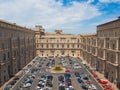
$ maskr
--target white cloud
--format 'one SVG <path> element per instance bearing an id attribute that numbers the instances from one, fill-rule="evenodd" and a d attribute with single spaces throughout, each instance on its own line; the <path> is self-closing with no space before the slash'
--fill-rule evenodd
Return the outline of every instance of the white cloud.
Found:
<path id="1" fill-rule="evenodd" d="M 73 30 L 75 25 L 74 22 L 81 21 L 93 18 L 101 14 L 97 8 L 97 7 L 94 6 L 89 4 L 95 0 L 89 0 L 86 2 L 76 2 L 74 1 L 70 3 L 73 5 L 67 6 L 68 7 L 63 6 L 62 1 L 50 0 L 12 0 L 14 1 L 2 2 L 0 4 L 0 18 L 2 18 L 10 21 L 15 22 L 19 24 L 27 26 L 32 27 L 37 24 L 40 24 L 44 26 L 44 28 L 49 30 L 56 27 L 57 28 L 65 27 L 66 30 L 70 29 L 70 25 L 69 23 L 71 22 L 73 27 L 71 27 L 71 30 Z M 69 27 L 68 29 L 66 28 Z"/>
<path id="2" fill-rule="evenodd" d="M 95 1 L 96 0 L 88 0 L 87 3 L 91 3 Z"/>
<path id="3" fill-rule="evenodd" d="M 100 2 L 105 3 L 111 3 L 114 2 L 112 3 L 120 2 L 120 0 L 99 0 Z"/>

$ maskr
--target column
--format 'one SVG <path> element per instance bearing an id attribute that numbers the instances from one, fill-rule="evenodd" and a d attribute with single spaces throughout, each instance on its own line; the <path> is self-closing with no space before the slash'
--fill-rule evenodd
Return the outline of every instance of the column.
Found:
<path id="1" fill-rule="evenodd" d="M 116 50 L 119 50 L 119 45 L 120 41 L 119 43 L 119 38 L 117 38 L 116 43 Z"/>

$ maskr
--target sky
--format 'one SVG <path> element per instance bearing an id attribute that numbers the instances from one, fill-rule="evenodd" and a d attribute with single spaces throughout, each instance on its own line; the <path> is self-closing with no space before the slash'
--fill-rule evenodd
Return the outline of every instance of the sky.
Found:
<path id="1" fill-rule="evenodd" d="M 35 29 L 35 25 L 42 25 L 46 32 L 52 32 L 57 29 L 62 30 L 65 32 L 63 33 L 78 34 L 89 34 L 96 33 L 96 26 L 116 19 L 120 16 L 120 0 L 0 0 L 0 19 L 11 22 L 11 23 L 15 23 L 19 25 L 25 26 L 29 28 Z"/>

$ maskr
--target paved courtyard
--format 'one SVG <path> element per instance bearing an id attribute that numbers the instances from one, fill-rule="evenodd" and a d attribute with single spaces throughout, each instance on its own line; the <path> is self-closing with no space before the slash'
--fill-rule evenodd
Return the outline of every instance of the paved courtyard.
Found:
<path id="1" fill-rule="evenodd" d="M 4 90 L 103 90 L 103 88 L 97 82 L 91 74 L 84 66 L 78 58 L 70 57 L 54 57 L 56 58 L 50 57 L 51 58 L 36 57 L 33 61 L 29 63 L 26 67 L 17 74 L 18 78 L 14 84 L 9 87 L 10 85 L 8 84 L 6 85 Z M 66 71 L 62 73 L 51 73 L 51 67 L 56 66 L 56 65 L 60 65 L 66 69 Z M 59 77 L 64 77 L 63 81 L 62 83 L 59 79 Z M 81 84 L 78 80 L 79 77 L 82 81 Z M 92 85 L 88 84 L 88 82 L 92 82 Z M 49 80 L 49 77 L 51 77 L 53 78 Z M 66 77 L 70 75 L 70 77 L 68 78 Z M 84 88 L 87 87 L 86 89 Z M 6 89 L 9 88 L 11 89 Z M 87 80 L 86 78 L 87 76 Z M 69 78 L 69 82 L 68 80 Z M 92 86 L 93 84 L 93 88 Z M 75 74 L 76 73 L 78 74 Z"/>

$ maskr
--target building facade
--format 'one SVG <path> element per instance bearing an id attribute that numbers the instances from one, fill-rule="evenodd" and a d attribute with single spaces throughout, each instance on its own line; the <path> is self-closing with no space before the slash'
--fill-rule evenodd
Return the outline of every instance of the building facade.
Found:
<path id="1" fill-rule="evenodd" d="M 120 18 L 117 18 L 119 19 L 109 22 L 108 22 L 104 24 L 97 26 L 97 35 L 99 43 L 98 42 L 98 46 L 100 42 L 103 46 L 99 47 L 103 50 L 103 54 L 101 51 L 101 56 L 100 58 L 99 56 L 99 61 L 97 62 L 101 62 L 99 64 L 105 65 L 103 66 L 105 67 L 100 70 L 101 71 L 104 73 L 105 77 L 109 79 L 112 82 L 116 84 L 117 84 L 117 87 L 118 85 L 120 89 L 120 73 L 119 75 L 120 71 L 119 69 L 120 65 Z M 104 62 L 102 62 L 102 60 L 103 59 Z M 102 56 L 102 59 L 100 59 L 101 58 Z"/>
<path id="2" fill-rule="evenodd" d="M 2 85 L 18 72 L 20 70 L 28 63 L 34 58 L 35 54 L 35 44 L 34 37 L 35 35 L 33 30 L 27 28 L 11 23 L 1 20 L 0 21 L 0 86 Z"/>
<path id="3" fill-rule="evenodd" d="M 106 78 L 110 81 L 114 83 L 118 86 L 119 89 L 120 87 L 120 18 L 117 18 L 119 19 L 109 22 L 108 22 L 104 24 L 98 25 L 97 27 L 97 31 L 96 35 L 86 35 L 82 36 L 81 40 L 81 44 L 82 48 L 81 55 L 80 55 L 83 59 L 84 60 L 85 60 L 95 69 L 101 73 L 103 73 Z"/>
<path id="4" fill-rule="evenodd" d="M 44 57 L 51 56 L 80 56 L 80 42 L 79 35 L 67 34 L 65 34 L 61 31 L 63 30 L 55 30 L 55 32 L 51 33 L 46 33 L 42 27 L 40 26 L 36 26 L 36 50 L 37 55 L 44 56 Z"/>
<path id="5" fill-rule="evenodd" d="M 42 26 L 36 26 L 36 30 L 35 31 L 21 26 L 0 20 L 0 86 L 2 85 L 18 72 L 21 69 L 34 58 L 35 54 L 43 57 L 54 56 L 73 56 L 82 58 L 84 60 L 92 66 L 92 68 L 104 74 L 105 77 L 109 80 L 114 83 L 120 88 L 120 18 L 118 18 L 118 19 L 104 24 L 98 25 L 96 34 L 81 34 L 76 35 L 72 34 L 66 34 L 61 30 L 55 30 L 55 32 L 51 33 L 47 33 Z"/>

